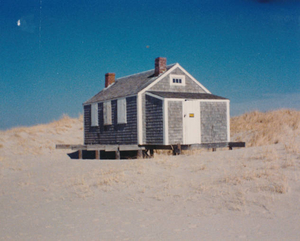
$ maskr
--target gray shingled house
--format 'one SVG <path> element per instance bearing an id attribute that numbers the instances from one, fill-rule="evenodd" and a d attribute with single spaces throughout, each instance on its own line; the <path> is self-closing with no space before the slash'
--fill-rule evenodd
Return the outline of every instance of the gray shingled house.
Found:
<path id="1" fill-rule="evenodd" d="M 159 57 L 155 59 L 155 69 L 116 79 L 114 73 L 107 73 L 105 76 L 105 88 L 83 104 L 84 112 L 84 145 L 131 145 L 142 146 L 150 149 L 154 149 L 159 146 L 187 146 L 191 145 L 220 144 L 226 146 L 230 141 L 230 126 L 229 99 L 214 95 L 193 77 L 182 67 L 178 63 L 170 65 L 166 65 L 166 58 Z"/>

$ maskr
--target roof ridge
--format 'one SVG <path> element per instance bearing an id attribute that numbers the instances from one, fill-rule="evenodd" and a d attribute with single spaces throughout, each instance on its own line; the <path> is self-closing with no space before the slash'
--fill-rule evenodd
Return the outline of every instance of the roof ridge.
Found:
<path id="1" fill-rule="evenodd" d="M 153 70 L 155 69 L 151 69 L 137 73 L 121 77 L 116 79 L 116 81 L 118 81 L 122 79 L 126 78 L 140 74 L 142 74 Z M 178 63 L 174 63 L 174 64 L 167 65 L 166 67 L 170 67 L 175 65 Z"/>

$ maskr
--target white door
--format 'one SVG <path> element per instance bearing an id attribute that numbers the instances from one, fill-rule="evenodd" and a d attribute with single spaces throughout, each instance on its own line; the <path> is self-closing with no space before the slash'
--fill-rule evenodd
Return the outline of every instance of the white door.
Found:
<path id="1" fill-rule="evenodd" d="M 184 144 L 193 144 L 200 143 L 201 139 L 200 132 L 200 105 L 199 101 L 185 101 L 183 105 L 183 128 Z"/>

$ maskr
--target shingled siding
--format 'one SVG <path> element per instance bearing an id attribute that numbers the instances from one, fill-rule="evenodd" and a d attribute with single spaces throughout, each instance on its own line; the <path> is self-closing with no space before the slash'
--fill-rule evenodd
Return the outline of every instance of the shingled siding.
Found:
<path id="1" fill-rule="evenodd" d="M 99 126 L 95 127 L 91 127 L 91 105 L 85 105 L 84 108 L 84 144 L 98 144 L 98 140 Z"/>
<path id="2" fill-rule="evenodd" d="M 111 103 L 112 121 L 112 125 L 104 125 L 103 112 L 103 103 L 98 103 L 98 109 L 99 127 L 90 127 L 90 120 L 91 116 L 90 111 L 91 107 L 89 105 L 84 107 L 87 109 L 85 116 L 85 144 L 137 144 L 137 109 L 136 96 L 126 98 L 127 124 L 117 124 L 117 100 L 112 100 Z"/>
<path id="3" fill-rule="evenodd" d="M 169 144 L 182 144 L 183 142 L 183 122 L 182 105 L 182 101 L 169 101 L 168 104 L 168 122 L 169 140 Z"/>
<path id="4" fill-rule="evenodd" d="M 170 85 L 170 75 L 168 75 L 161 80 L 147 91 L 161 91 L 176 92 L 180 92 L 199 93 L 206 93 L 201 87 L 190 78 L 186 75 L 178 68 L 177 68 L 170 73 L 170 74 L 183 75 L 185 75 L 185 86 L 178 86 Z"/>
<path id="5" fill-rule="evenodd" d="M 202 143 L 206 143 L 225 142 L 227 141 L 227 106 L 226 102 L 200 102 L 201 120 L 201 139 Z"/>
<path id="6" fill-rule="evenodd" d="M 146 111 L 145 115 L 146 119 L 146 143 L 149 144 L 163 144 L 163 101 L 152 97 L 147 95 L 146 96 Z"/>

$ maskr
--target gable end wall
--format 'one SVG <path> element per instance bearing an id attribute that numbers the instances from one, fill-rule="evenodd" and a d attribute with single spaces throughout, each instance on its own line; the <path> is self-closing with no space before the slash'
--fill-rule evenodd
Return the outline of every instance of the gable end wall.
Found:
<path id="1" fill-rule="evenodd" d="M 178 67 L 175 69 L 169 74 L 162 79 L 148 90 L 149 91 L 157 91 L 176 92 L 180 92 L 199 93 L 206 93 L 203 89 L 188 76 L 184 74 L 184 72 Z M 178 86 L 170 85 L 170 74 L 183 75 L 185 75 L 185 85 L 183 86 Z"/>

